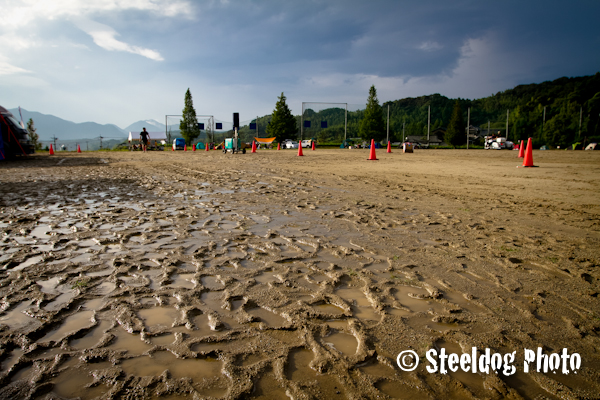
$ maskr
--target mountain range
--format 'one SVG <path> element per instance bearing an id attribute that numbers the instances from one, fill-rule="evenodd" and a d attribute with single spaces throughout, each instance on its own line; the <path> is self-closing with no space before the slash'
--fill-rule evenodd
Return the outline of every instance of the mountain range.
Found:
<path id="1" fill-rule="evenodd" d="M 122 129 L 113 124 L 100 124 L 93 122 L 75 123 L 52 115 L 44 114 L 35 111 L 31 111 L 21 108 L 23 122 L 26 126 L 28 120 L 32 119 L 37 132 L 42 142 L 47 142 L 52 141 L 55 137 L 61 141 L 67 141 L 104 138 L 105 139 L 127 140 L 130 131 L 137 133 L 141 131 L 144 126 L 151 132 L 165 132 L 165 125 L 155 120 L 137 121 Z M 17 120 L 20 120 L 19 108 L 8 109 L 14 115 Z"/>

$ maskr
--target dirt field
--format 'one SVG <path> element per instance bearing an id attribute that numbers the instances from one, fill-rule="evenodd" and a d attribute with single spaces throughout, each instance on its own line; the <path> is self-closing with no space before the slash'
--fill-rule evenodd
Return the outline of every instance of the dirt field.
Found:
<path id="1" fill-rule="evenodd" d="M 523 163 L 514 151 L 417 150 L 412 154 L 377 152 L 378 161 L 367 161 L 368 150 L 305 150 L 302 158 L 294 150 L 228 155 L 218 152 L 101 152 L 42 155 L 0 164 L 0 399 L 114 398 L 341 399 L 429 398 L 542 399 L 600 398 L 600 152 L 533 151 L 535 168 L 516 168 Z M 410 349 L 421 359 L 415 370 L 408 371 L 411 362 Z M 442 350 L 457 357 L 441 358 Z M 442 361 L 450 372 L 441 373 Z"/>

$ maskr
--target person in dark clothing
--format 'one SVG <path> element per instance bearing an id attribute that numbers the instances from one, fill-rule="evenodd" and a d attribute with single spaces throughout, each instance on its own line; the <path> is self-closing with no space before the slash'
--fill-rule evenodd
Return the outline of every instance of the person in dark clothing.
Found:
<path id="1" fill-rule="evenodd" d="M 145 127 L 144 127 L 142 132 L 140 132 L 140 139 L 142 143 L 143 151 L 145 152 L 147 151 L 147 147 L 148 141 L 150 137 L 148 132 L 147 132 Z"/>

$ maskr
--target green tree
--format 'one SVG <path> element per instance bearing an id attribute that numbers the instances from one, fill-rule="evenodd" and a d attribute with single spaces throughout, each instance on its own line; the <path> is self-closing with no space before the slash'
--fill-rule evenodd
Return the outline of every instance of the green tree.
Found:
<path id="1" fill-rule="evenodd" d="M 277 142 L 281 142 L 285 139 L 296 139 L 298 134 L 296 122 L 296 118 L 292 115 L 290 110 L 286 103 L 286 98 L 282 92 L 277 102 L 270 121 L 266 129 L 268 136 L 275 137 Z"/>
<path id="2" fill-rule="evenodd" d="M 200 134 L 200 130 L 198 124 L 196 112 L 193 106 L 192 96 L 190 91 L 188 87 L 185 96 L 185 105 L 182 114 L 182 118 L 183 118 L 180 122 L 180 129 L 182 137 L 185 139 L 186 143 L 191 145 L 193 140 L 197 138 Z"/>
<path id="3" fill-rule="evenodd" d="M 444 141 L 448 144 L 454 147 L 464 143 L 466 140 L 466 129 L 465 125 L 463 121 L 462 108 L 461 110 L 460 102 L 456 99 L 454 106 L 451 118 L 444 137 Z"/>
<path id="4" fill-rule="evenodd" d="M 35 150 L 41 150 L 42 145 L 39 141 L 39 136 L 36 132 L 36 128 L 34 126 L 34 121 L 30 118 L 27 124 L 27 131 L 31 142 L 34 147 Z"/>
<path id="5" fill-rule="evenodd" d="M 386 132 L 382 109 L 378 102 L 376 90 L 373 84 L 369 90 L 369 94 L 363 118 L 360 125 L 359 136 L 366 140 L 375 139 L 375 141 L 381 141 L 385 136 Z"/>

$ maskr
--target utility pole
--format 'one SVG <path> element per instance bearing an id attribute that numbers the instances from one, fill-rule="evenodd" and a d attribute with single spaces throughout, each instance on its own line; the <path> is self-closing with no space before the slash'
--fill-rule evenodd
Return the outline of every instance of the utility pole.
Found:
<path id="1" fill-rule="evenodd" d="M 468 113 L 467 130 L 467 149 L 469 149 L 469 142 L 470 124 L 470 107 L 468 107 Z"/>
<path id="2" fill-rule="evenodd" d="M 52 138 L 54 144 L 54 148 L 56 151 L 56 141 L 58 138 L 57 139 L 54 135 Z"/>
<path id="3" fill-rule="evenodd" d="M 544 127 L 545 123 L 546 111 L 546 106 L 544 106 L 543 113 L 543 120 L 541 130 L 541 135 L 540 139 L 544 138 L 543 137 Z"/>
<path id="4" fill-rule="evenodd" d="M 582 138 L 581 137 L 581 133 L 582 117 L 582 105 L 580 108 L 580 113 L 579 126 L 579 130 L 578 139 Z"/>
<path id="5" fill-rule="evenodd" d="M 507 110 L 506 128 L 506 140 L 510 139 L 509 138 L 509 110 Z"/>
<path id="6" fill-rule="evenodd" d="M 403 127 L 402 134 L 403 138 L 402 142 L 405 142 L 406 141 L 405 132 L 405 119 L 403 122 Z"/>
<path id="7" fill-rule="evenodd" d="M 102 150 L 102 141 L 103 137 L 101 136 L 99 137 L 100 141 L 100 150 Z"/>
<path id="8" fill-rule="evenodd" d="M 427 138 L 428 144 L 429 146 L 430 138 L 430 104 L 428 107 L 428 127 Z"/>
<path id="9" fill-rule="evenodd" d="M 388 103 L 387 112 L 387 141 L 389 144 L 389 112 L 390 108 Z"/>

